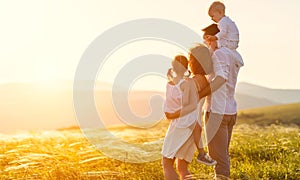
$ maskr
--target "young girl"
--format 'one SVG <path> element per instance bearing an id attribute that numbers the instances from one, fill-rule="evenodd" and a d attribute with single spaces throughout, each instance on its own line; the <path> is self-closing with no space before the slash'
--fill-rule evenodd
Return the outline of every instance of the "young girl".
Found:
<path id="1" fill-rule="evenodd" d="M 169 77 L 170 81 L 167 85 L 165 109 L 166 115 L 178 112 L 184 105 L 189 113 L 186 113 L 185 115 L 172 120 L 169 126 L 165 139 L 162 152 L 163 158 L 163 166 L 166 179 L 176 179 L 177 175 L 173 167 L 174 162 L 174 158 L 178 158 L 178 170 L 182 179 L 190 174 L 187 168 L 188 163 L 192 160 L 195 149 L 195 143 L 199 150 L 199 154 L 200 160 L 205 162 L 205 164 L 212 165 L 208 163 L 217 163 L 213 160 L 211 160 L 200 146 L 199 142 L 201 138 L 201 121 L 199 117 L 199 111 L 203 104 L 204 99 L 198 103 L 197 93 L 198 88 L 194 81 L 200 81 L 199 77 L 196 79 L 185 78 L 184 75 L 188 67 L 188 62 L 185 56 L 180 55 L 175 57 L 172 62 L 173 70 L 176 74 L 176 77 Z M 200 122 L 196 123 L 197 119 Z"/>
<path id="2" fill-rule="evenodd" d="M 181 179 L 183 179 L 190 174 L 187 167 L 190 162 L 192 161 L 194 153 L 196 149 L 193 138 L 193 131 L 198 114 L 197 107 L 197 98 L 196 100 L 197 92 L 195 87 L 191 79 L 183 77 L 187 69 L 188 65 L 188 61 L 186 57 L 181 55 L 177 55 L 172 62 L 173 71 L 176 73 L 176 77 L 170 79 L 170 80 L 167 84 L 166 91 L 165 112 L 172 113 L 178 111 L 182 106 L 189 105 L 193 111 L 185 116 L 175 119 L 171 120 L 168 130 L 165 137 L 162 152 L 163 157 L 162 161 L 165 178 L 168 180 L 178 179 L 177 174 L 174 168 L 173 169 L 175 158 L 177 158 L 177 166 Z"/>

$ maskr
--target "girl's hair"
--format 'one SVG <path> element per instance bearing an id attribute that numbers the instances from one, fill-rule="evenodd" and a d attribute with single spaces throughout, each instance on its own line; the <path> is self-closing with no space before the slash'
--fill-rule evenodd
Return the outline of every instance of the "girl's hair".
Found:
<path id="1" fill-rule="evenodd" d="M 177 55 L 176 57 L 175 55 L 174 61 L 176 61 L 180 63 L 185 69 L 188 69 L 188 61 L 186 57 L 182 55 Z"/>

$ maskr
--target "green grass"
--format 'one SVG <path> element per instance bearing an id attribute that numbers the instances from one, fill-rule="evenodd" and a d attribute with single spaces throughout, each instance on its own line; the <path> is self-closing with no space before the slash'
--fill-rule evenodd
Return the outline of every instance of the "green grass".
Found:
<path id="1" fill-rule="evenodd" d="M 82 136 L 81 132 L 77 130 L 71 131 L 61 131 L 32 133 L 16 136 L 2 136 L 0 142 L 0 179 L 104 179 L 163 179 L 163 174 L 160 159 L 153 162 L 137 164 L 123 162 L 105 157 L 102 153 L 97 150 Z M 300 156 L 299 152 L 300 146 L 300 130 L 296 127 L 286 127 L 274 125 L 269 127 L 264 127 L 245 125 L 239 125 L 235 127 L 231 146 L 230 150 L 232 167 L 231 178 L 236 179 L 300 179 Z M 190 169 L 198 179 L 204 179 L 213 177 L 213 169 L 197 163 L 193 161 L 190 166 Z M 158 128 L 167 128 L 167 123 L 162 123 Z M 151 132 L 147 135 L 152 137 Z"/>
<path id="2" fill-rule="evenodd" d="M 281 125 L 295 125 L 300 126 L 300 103 L 295 103 L 297 104 L 292 104 L 280 105 L 268 107 L 252 109 L 247 110 L 243 110 L 238 113 L 239 118 L 238 123 L 242 124 L 245 123 L 247 124 L 266 125 L 276 124 Z"/>
<path id="3" fill-rule="evenodd" d="M 133 128 L 115 127 L 110 129 L 114 134 L 124 140 L 132 143 L 143 144 L 156 140 L 158 143 L 147 149 L 159 157 L 156 161 L 144 163 L 132 163 L 120 161 L 109 158 L 104 155 L 85 139 L 83 135 L 79 129 L 72 129 L 56 131 L 35 132 L 13 135 L 0 135 L 0 180 L 5 179 L 98 179 L 119 179 L 123 180 L 138 179 L 163 179 L 163 173 L 161 165 L 160 154 L 163 138 L 167 129 L 168 121 L 163 121 L 156 127 L 146 130 L 142 130 Z M 238 123 L 234 129 L 230 148 L 231 164 L 231 179 L 300 179 L 300 136 L 299 121 L 300 113 L 299 115 L 300 104 L 293 104 L 250 110 L 246 110 L 239 113 Z M 197 179 L 208 179 L 213 177 L 213 168 L 202 165 L 193 161 L 188 167 Z M 99 138 L 98 143 L 107 148 L 113 153 L 120 153 L 127 149 L 127 147 L 121 147 L 112 143 L 110 139 L 104 139 Z M 135 155 L 135 150 L 133 149 L 130 155 Z"/>
<path id="4" fill-rule="evenodd" d="M 286 127 L 275 125 L 267 127 L 263 127 L 244 125 L 240 125 L 235 130 L 232 140 L 231 150 L 232 164 L 232 177 L 239 179 L 300 179 L 300 174 L 300 133 L 299 128 L 295 127 Z"/>

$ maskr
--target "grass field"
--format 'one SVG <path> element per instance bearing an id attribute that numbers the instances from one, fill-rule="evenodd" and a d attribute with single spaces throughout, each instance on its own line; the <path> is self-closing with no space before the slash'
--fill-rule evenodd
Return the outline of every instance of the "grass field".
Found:
<path id="1" fill-rule="evenodd" d="M 160 158 L 152 162 L 142 163 L 132 163 L 126 162 L 126 158 L 122 161 L 112 159 L 105 156 L 86 140 L 80 130 L 73 130 L 50 131 L 40 132 L 31 132 L 22 134 L 10 135 L 0 135 L 0 179 L 125 179 L 154 179 L 156 180 L 163 179 L 163 175 Z M 245 124 L 246 120 L 240 117 L 240 123 L 236 125 L 234 130 L 230 149 L 231 159 L 231 179 L 300 179 L 300 131 L 299 126 L 288 125 L 281 123 L 276 123 L 276 117 L 271 125 L 265 126 L 261 126 L 250 124 Z M 118 127 L 110 129 L 114 134 L 131 143 L 146 144 L 153 140 L 157 140 L 158 144 L 153 145 L 151 152 L 159 157 L 164 135 L 167 129 L 168 121 L 164 121 L 149 131 L 130 128 Z M 207 179 L 213 177 L 213 168 L 201 165 L 193 161 L 190 166 L 190 170 L 194 175 L 196 179 Z M 110 147 L 111 152 L 120 153 L 120 149 L 126 149 L 126 147 L 111 146 L 112 144 L 108 138 L 103 141 L 98 141 L 104 146 Z M 275 114 L 270 111 L 264 111 L 265 118 L 269 119 L 283 108 L 278 108 Z M 262 112 L 257 111 L 251 111 L 243 112 L 242 116 L 254 116 Z M 135 154 L 134 150 L 128 153 Z M 290 119 L 295 117 L 291 114 Z"/>
<path id="2" fill-rule="evenodd" d="M 273 106 L 269 107 L 260 108 L 245 110 L 240 111 L 239 114 L 239 119 L 238 123 L 241 124 L 251 124 L 262 125 L 264 126 L 273 124 L 282 125 L 295 125 L 300 126 L 300 103 L 296 103 L 294 104 L 290 104 Z"/>
<path id="3" fill-rule="evenodd" d="M 83 136 L 79 130 L 72 130 L 70 131 L 60 131 L 32 133 L 7 137 L 5 136 L 1 137 L 0 160 L 0 179 L 163 179 L 163 175 L 161 165 L 159 160 L 153 162 L 138 164 L 122 162 L 108 158 L 95 149 Z M 300 132 L 298 127 L 286 127 L 274 125 L 269 127 L 263 127 L 244 125 L 239 125 L 235 128 L 230 151 L 232 159 L 232 178 L 237 179 L 300 179 L 300 156 L 299 152 L 300 146 Z M 194 162 L 189 167 L 198 179 L 202 178 L 205 179 L 213 176 L 212 168 L 201 165 Z M 164 123 L 160 128 L 167 128 Z M 155 148 L 157 152 L 159 154 L 160 148 Z M 133 137 L 138 134 L 132 134 Z M 116 147 L 110 149 L 114 150 Z"/>

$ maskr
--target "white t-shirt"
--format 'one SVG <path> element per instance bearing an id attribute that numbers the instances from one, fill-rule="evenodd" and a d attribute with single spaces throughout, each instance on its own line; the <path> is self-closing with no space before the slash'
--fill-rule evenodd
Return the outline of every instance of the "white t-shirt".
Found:
<path id="1" fill-rule="evenodd" d="M 236 58 L 234 52 L 226 48 L 220 48 L 215 50 L 212 56 L 213 66 L 213 72 L 207 76 L 210 83 L 215 77 L 219 76 L 225 79 L 226 81 L 221 87 L 208 96 L 206 98 L 204 106 L 204 110 L 210 112 L 220 114 L 232 115 L 237 113 L 237 105 L 234 97 L 237 80 L 238 73 L 240 68 L 244 65 L 240 60 Z"/>
<path id="2" fill-rule="evenodd" d="M 218 47 L 226 47 L 230 49 L 236 49 L 238 48 L 239 38 L 239 31 L 236 25 L 229 17 L 225 16 L 218 22 L 218 27 L 220 31 L 220 32 L 215 35 L 218 39 Z"/>

